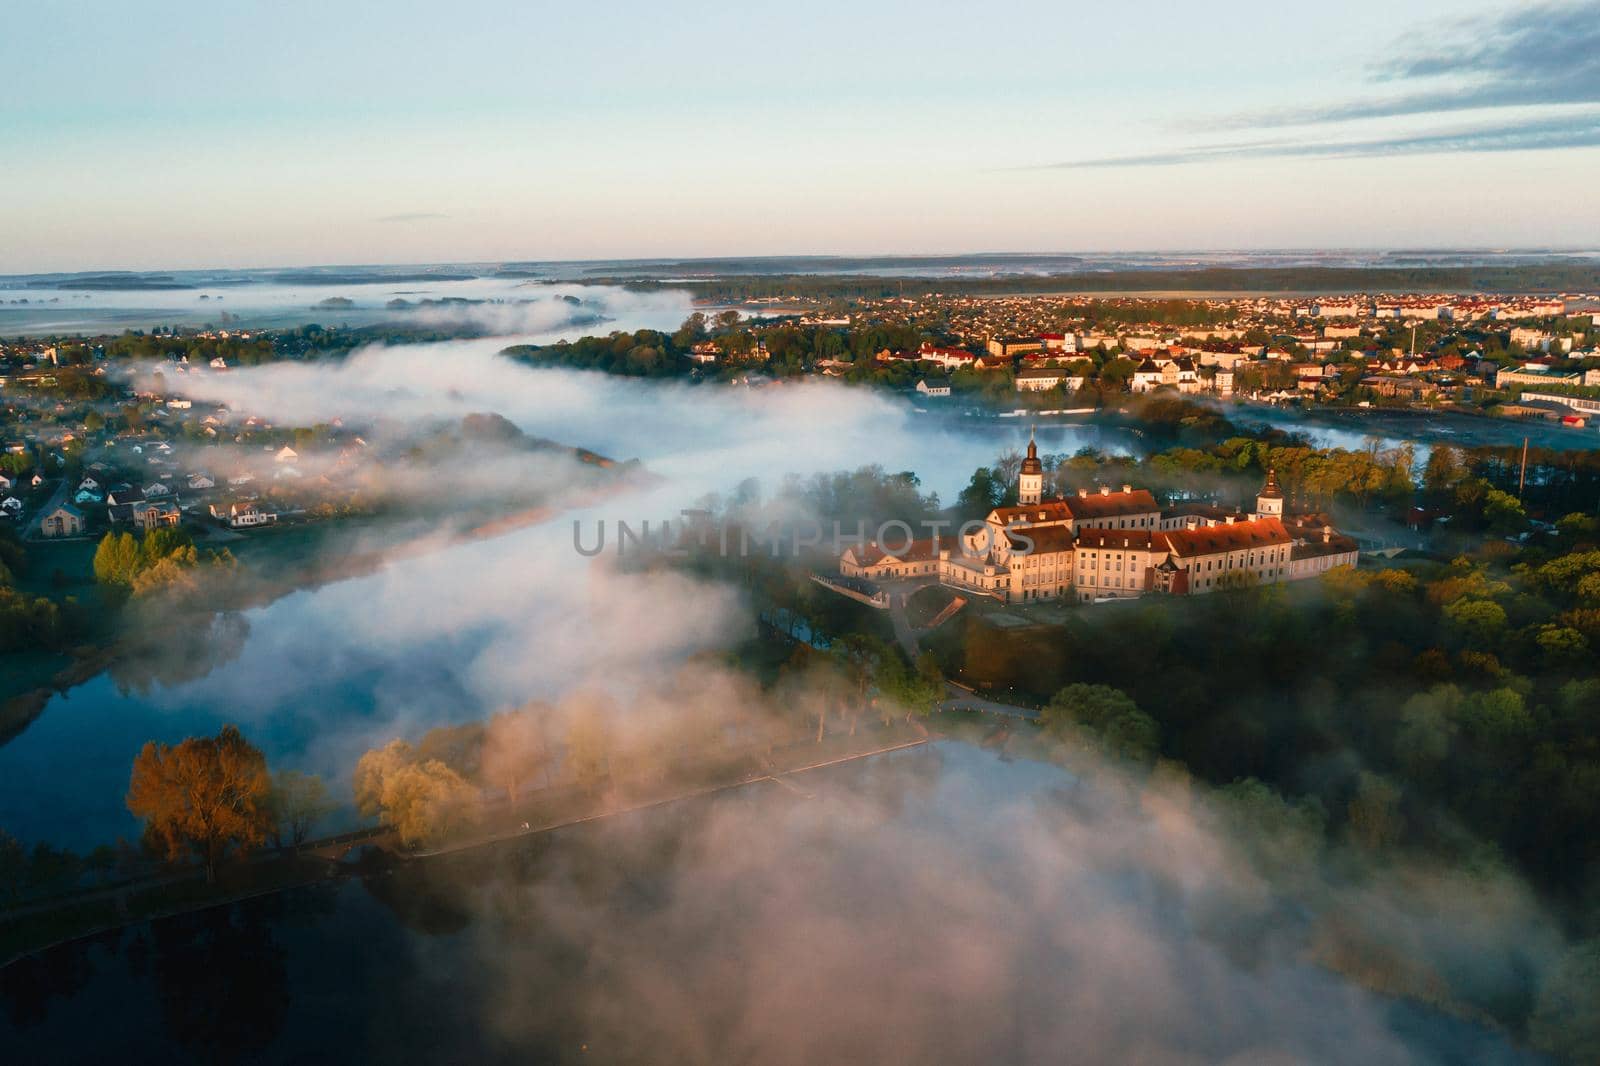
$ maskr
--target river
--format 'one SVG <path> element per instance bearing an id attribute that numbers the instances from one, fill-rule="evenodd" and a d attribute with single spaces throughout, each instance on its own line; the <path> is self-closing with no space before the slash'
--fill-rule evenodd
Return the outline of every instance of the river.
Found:
<path id="1" fill-rule="evenodd" d="M 721 595 L 715 590 L 669 588 L 612 573 L 575 555 L 571 524 L 667 519 L 710 493 L 726 493 L 747 477 L 775 486 L 784 478 L 878 464 L 890 471 L 909 470 L 948 503 L 977 468 L 1009 448 L 1022 449 L 1033 426 L 1025 418 L 984 418 L 926 412 L 875 391 L 816 382 L 752 390 L 656 384 L 587 373 L 528 369 L 495 357 L 503 340 L 373 350 L 333 367 L 272 366 L 220 376 L 231 392 L 273 417 L 301 424 L 332 417 L 453 415 L 495 409 L 535 434 L 621 458 L 637 457 L 664 480 L 654 488 L 505 536 L 403 560 L 370 575 L 298 593 L 230 619 L 209 639 L 174 641 L 183 669 L 138 685 L 106 674 L 53 698 L 34 722 L 0 749 L 0 826 L 21 839 L 87 848 L 138 832 L 123 804 L 131 761 L 147 739 L 171 742 L 236 722 L 276 766 L 322 773 L 341 796 L 355 760 L 369 747 L 439 725 L 472 720 L 534 696 L 556 694 L 590 675 L 648 673 L 725 640 L 749 619 L 735 604 L 701 611 Z M 1234 410 L 1327 443 L 1357 446 L 1372 432 L 1389 441 L 1410 440 L 1420 446 L 1502 430 L 1496 424 L 1465 418 L 1375 419 L 1372 426 L 1253 408 Z M 1124 431 L 1080 419 L 1041 422 L 1036 429 L 1043 452 L 1069 453 L 1086 446 L 1130 454 L 1146 443 Z"/>
<path id="2" fill-rule="evenodd" d="M 1056 767 L 950 741 L 732 793 L 128 929 L 33 958 L 0 973 L 0 1042 L 11 1061 L 100 1061 L 111 1047 L 142 1061 L 979 1063 L 1284 1061 L 1358 1064 L 1532 1062 L 1495 1033 L 1352 985 L 1306 957 L 1315 918 L 1294 905 L 1268 903 L 1228 841 L 1201 824 L 1151 816 L 1116 786 L 1087 787 Z"/>

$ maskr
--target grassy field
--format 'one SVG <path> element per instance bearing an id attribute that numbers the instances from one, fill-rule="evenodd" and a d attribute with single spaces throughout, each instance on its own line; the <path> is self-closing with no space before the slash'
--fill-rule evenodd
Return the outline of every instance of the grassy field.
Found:
<path id="1" fill-rule="evenodd" d="M 355 516 L 321 521 L 286 522 L 258 529 L 242 531 L 237 538 L 222 542 L 204 544 L 207 548 L 228 550 L 239 562 L 264 578 L 276 578 L 299 570 L 309 561 L 326 554 L 345 554 L 390 544 L 404 537 L 404 524 L 382 516 Z"/>
<path id="2" fill-rule="evenodd" d="M 90 607 L 99 607 L 99 589 L 93 577 L 93 560 L 98 544 L 93 540 L 50 541 L 29 541 L 26 546 L 27 563 L 24 571 L 16 575 L 16 588 L 32 595 L 48 597 L 59 600 L 71 595 Z"/>

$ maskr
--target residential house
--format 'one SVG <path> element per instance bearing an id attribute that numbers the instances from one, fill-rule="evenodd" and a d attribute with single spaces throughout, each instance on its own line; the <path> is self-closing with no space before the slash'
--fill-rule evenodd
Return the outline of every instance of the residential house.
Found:
<path id="1" fill-rule="evenodd" d="M 86 520 L 83 512 L 70 503 L 63 503 L 44 514 L 41 520 L 41 534 L 46 537 L 59 537 L 80 536 L 85 532 Z"/>
<path id="2" fill-rule="evenodd" d="M 1136 393 L 1150 392 L 1162 385 L 1162 369 L 1151 358 L 1145 358 L 1137 367 L 1130 380 L 1130 390 Z"/>
<path id="3" fill-rule="evenodd" d="M 176 528 L 181 522 L 181 512 L 177 505 L 169 501 L 145 500 L 129 504 L 130 520 L 132 524 L 146 532 L 161 528 Z"/>
<path id="4" fill-rule="evenodd" d="M 279 517 L 277 513 L 263 508 L 255 502 L 234 502 L 230 503 L 214 502 L 209 505 L 209 512 L 213 517 L 235 529 L 258 527 L 275 523 Z"/>

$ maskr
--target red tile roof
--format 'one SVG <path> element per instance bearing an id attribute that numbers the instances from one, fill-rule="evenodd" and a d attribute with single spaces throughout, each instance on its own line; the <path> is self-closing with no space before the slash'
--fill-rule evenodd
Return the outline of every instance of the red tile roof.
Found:
<path id="1" fill-rule="evenodd" d="M 1161 535 L 1145 530 L 1087 529 L 1079 532 L 1077 542 L 1079 548 L 1119 550 L 1149 550 L 1153 547 L 1158 549 L 1162 546 L 1154 539 Z"/>
<path id="2" fill-rule="evenodd" d="M 847 550 L 853 557 L 857 565 L 868 567 L 877 565 L 889 558 L 902 562 L 930 561 L 938 557 L 933 538 L 912 541 L 903 551 L 897 551 L 892 555 L 875 544 L 857 545 Z"/>
<path id="3" fill-rule="evenodd" d="M 1006 535 L 1014 550 L 1023 551 L 1029 555 L 1070 551 L 1074 548 L 1074 540 L 1071 531 L 1064 526 L 1048 526 L 1010 532 Z"/>
<path id="4" fill-rule="evenodd" d="M 1293 539 L 1278 518 L 1263 518 L 1250 521 L 1201 527 L 1193 530 L 1177 530 L 1158 534 L 1173 555 L 1181 558 L 1208 555 L 1251 548 L 1291 544 Z"/>
<path id="5" fill-rule="evenodd" d="M 1067 498 L 1062 501 L 1069 515 L 1076 520 L 1096 519 L 1150 513 L 1159 513 L 1160 507 L 1149 490 L 1140 489 L 1127 492 L 1116 492 Z"/>

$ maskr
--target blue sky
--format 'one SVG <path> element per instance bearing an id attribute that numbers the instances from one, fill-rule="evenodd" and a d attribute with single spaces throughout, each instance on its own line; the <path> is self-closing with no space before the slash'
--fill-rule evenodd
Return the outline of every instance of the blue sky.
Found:
<path id="1" fill-rule="evenodd" d="M 1336 5 L 1039 2 L 738 4 L 395 3 L 50 3 L 13 5 L 0 40 L 0 197 L 0 271 L 677 255 L 1296 247 L 1600 245 L 1600 3 L 1480 8 L 1430 0 L 1357 0 Z"/>

